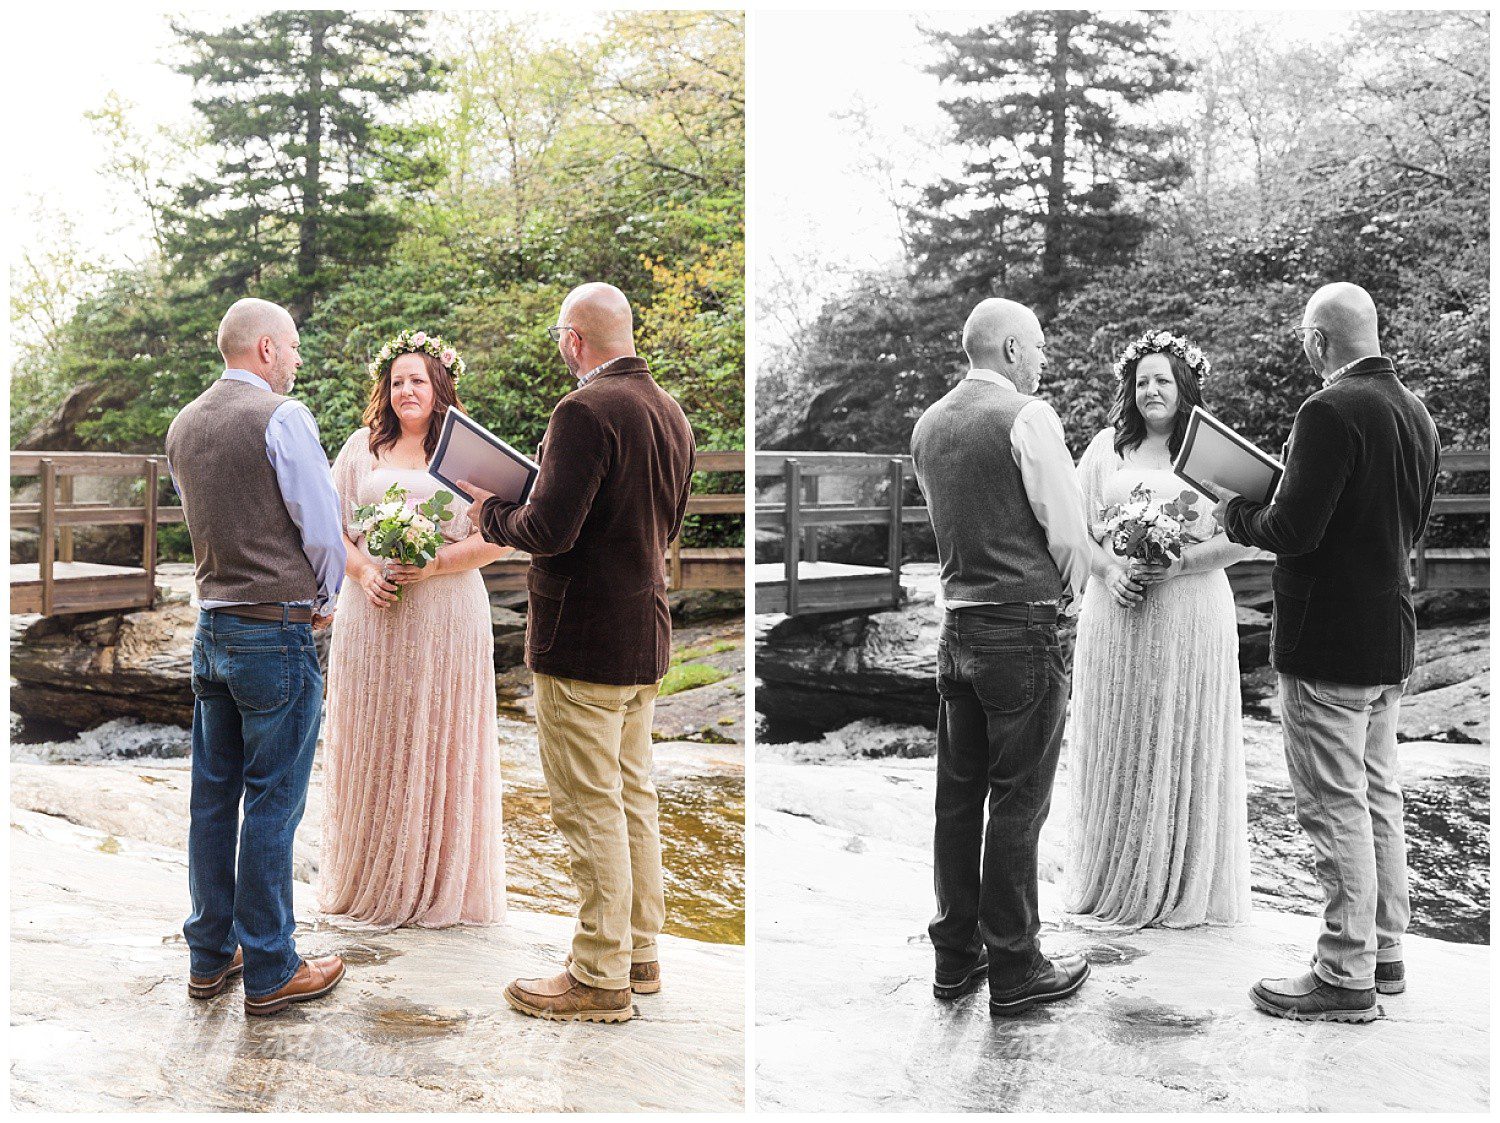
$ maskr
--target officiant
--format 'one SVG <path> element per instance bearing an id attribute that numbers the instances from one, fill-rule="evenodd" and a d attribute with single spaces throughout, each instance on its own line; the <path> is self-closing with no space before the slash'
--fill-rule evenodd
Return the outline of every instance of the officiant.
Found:
<path id="1" fill-rule="evenodd" d="M 540 473 L 528 504 L 506 502 L 462 480 L 457 486 L 474 495 L 485 539 L 529 551 L 526 664 L 534 672 L 538 738 L 555 823 L 569 845 L 580 908 L 570 958 L 555 978 L 515 980 L 504 991 L 508 1003 L 524 1014 L 566 1020 L 622 1022 L 632 1017 L 631 995 L 661 989 L 656 940 L 665 919 L 656 796 L 651 778 L 653 706 L 670 658 L 670 619 L 666 596 L 664 554 L 683 524 L 694 458 L 694 438 L 682 408 L 652 379 L 647 362 L 635 353 L 631 305 L 615 286 L 591 282 L 569 293 L 550 332 L 576 385 L 554 408 L 540 451 Z"/>
<path id="2" fill-rule="evenodd" d="M 1276 552 L 1271 663 L 1278 675 L 1287 759 L 1300 821 L 1313 843 L 1325 898 L 1324 922 L 1310 972 L 1256 983 L 1250 997 L 1261 1010 L 1295 1020 L 1367 1021 L 1377 1016 L 1375 994 L 1405 990 L 1402 940 L 1410 915 L 1396 741 L 1400 699 L 1413 668 L 1416 627 L 1408 577 L 1410 552 L 1424 531 L 1435 492 L 1439 447 L 1437 429 L 1422 402 L 1402 383 L 1391 360 L 1380 352 L 1376 306 L 1364 288 L 1337 282 L 1315 292 L 1296 331 L 1322 387 L 1305 401 L 1294 420 L 1282 482 L 1268 503 L 1257 503 L 1221 490 L 1216 512 L 1232 540 Z"/>

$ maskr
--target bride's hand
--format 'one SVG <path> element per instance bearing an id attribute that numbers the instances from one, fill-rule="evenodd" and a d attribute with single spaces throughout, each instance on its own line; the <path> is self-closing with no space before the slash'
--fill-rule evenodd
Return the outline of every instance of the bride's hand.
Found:
<path id="1" fill-rule="evenodd" d="M 440 573 L 442 559 L 440 553 L 424 567 L 420 567 L 412 565 L 392 564 L 389 568 L 390 580 L 401 586 L 413 585 Z"/>
<path id="2" fill-rule="evenodd" d="M 384 609 L 397 603 L 396 598 L 397 586 L 384 576 L 381 565 L 370 565 L 359 579 L 360 585 L 372 605 L 378 609 Z"/>
<path id="3" fill-rule="evenodd" d="M 1183 566 L 1180 558 L 1173 558 L 1168 564 L 1143 563 L 1133 570 L 1133 575 L 1136 581 L 1147 588 L 1161 584 L 1182 574 Z"/>
<path id="4" fill-rule="evenodd" d="M 1123 607 L 1130 608 L 1138 607 L 1143 601 L 1144 586 L 1132 579 L 1131 573 L 1124 566 L 1111 566 L 1105 576 L 1105 584 L 1113 598 Z"/>

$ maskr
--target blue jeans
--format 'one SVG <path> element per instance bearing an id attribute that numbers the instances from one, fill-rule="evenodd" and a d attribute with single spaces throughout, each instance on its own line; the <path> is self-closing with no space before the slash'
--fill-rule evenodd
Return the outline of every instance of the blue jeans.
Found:
<path id="1" fill-rule="evenodd" d="M 322 681 L 310 625 L 257 621 L 203 611 L 194 640 L 192 684 L 195 696 L 192 742 L 191 818 L 188 848 L 192 914 L 182 928 L 191 953 L 192 975 L 213 976 L 228 966 L 237 945 L 244 950 L 244 994 L 255 998 L 274 992 L 291 979 L 302 963 L 293 939 L 293 837 L 303 814 L 321 717 Z"/>
<path id="2" fill-rule="evenodd" d="M 1325 894 L 1324 920 L 1317 944 L 1315 973 L 1323 982 L 1349 989 L 1372 989 L 1376 964 L 1402 960 L 1402 941 L 1410 916 L 1403 815 L 1404 802 L 1398 776 L 1397 729 L 1404 684 L 1352 685 L 1279 675 L 1285 748 L 1298 819 L 1313 843 L 1317 875 Z"/>
<path id="3" fill-rule="evenodd" d="M 1055 624 L 1002 620 L 982 607 L 947 611 L 938 650 L 939 711 L 934 865 L 937 912 L 929 927 L 939 981 L 960 980 L 987 947 L 991 993 L 1001 994 L 1024 984 L 1047 963 L 1040 949 L 1037 875 L 1038 837 L 1048 814 L 1062 739 L 1069 688 Z"/>

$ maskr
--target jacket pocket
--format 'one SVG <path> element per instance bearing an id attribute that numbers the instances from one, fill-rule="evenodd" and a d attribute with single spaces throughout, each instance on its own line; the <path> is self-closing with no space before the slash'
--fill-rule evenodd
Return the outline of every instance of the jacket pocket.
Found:
<path id="1" fill-rule="evenodd" d="M 526 638 L 527 648 L 531 654 L 540 655 L 549 652 L 556 638 L 567 590 L 571 579 L 567 576 L 548 572 L 533 566 L 527 571 L 527 584 L 529 596 Z"/>
<path id="2" fill-rule="evenodd" d="M 1274 651 L 1286 653 L 1295 649 L 1300 641 L 1306 620 L 1309 603 L 1317 580 L 1313 577 L 1277 568 L 1272 573 L 1273 590 L 1272 647 Z"/>

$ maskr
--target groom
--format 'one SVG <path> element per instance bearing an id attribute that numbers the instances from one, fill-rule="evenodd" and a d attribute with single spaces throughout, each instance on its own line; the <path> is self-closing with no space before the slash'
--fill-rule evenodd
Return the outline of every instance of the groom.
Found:
<path id="1" fill-rule="evenodd" d="M 1410 917 L 1396 739 L 1400 699 L 1414 663 L 1415 622 L 1408 575 L 1410 551 L 1423 533 L 1435 491 L 1439 444 L 1433 420 L 1380 351 L 1376 308 L 1368 293 L 1352 283 L 1326 285 L 1311 297 L 1297 332 L 1322 388 L 1304 402 L 1294 420 L 1283 480 L 1269 504 L 1254 503 L 1221 488 L 1216 513 L 1231 540 L 1276 552 L 1271 662 L 1279 677 L 1285 749 L 1299 820 L 1313 843 L 1325 899 L 1324 921 L 1311 971 L 1294 977 L 1262 980 L 1251 989 L 1252 1002 L 1267 1013 L 1294 1020 L 1368 1022 L 1380 1016 L 1375 993 L 1399 993 L 1406 988 L 1401 940 Z"/>
<path id="2" fill-rule="evenodd" d="M 201 610 L 194 641 L 192 679 L 194 696 L 189 873 L 193 913 L 183 927 L 191 955 L 189 991 L 194 998 L 212 998 L 243 970 L 245 1013 L 264 1016 L 331 992 L 345 972 L 338 956 L 303 961 L 293 941 L 293 837 L 303 813 L 321 716 L 322 680 L 311 631 L 329 624 L 345 566 L 340 507 L 314 418 L 305 405 L 289 397 L 300 362 L 298 329 L 285 309 L 260 299 L 242 299 L 230 307 L 219 326 L 218 345 L 226 368 L 222 376 L 174 418 L 166 438 L 168 465 L 189 527 Z"/>
<path id="3" fill-rule="evenodd" d="M 620 289 L 592 282 L 567 295 L 551 333 L 577 386 L 554 408 L 540 452 L 540 474 L 529 504 L 517 505 L 458 481 L 473 496 L 485 540 L 529 551 L 526 663 L 534 672 L 538 740 L 555 823 L 568 843 L 580 905 L 571 954 L 562 973 L 547 979 L 516 979 L 505 988 L 506 1001 L 521 1013 L 553 1020 L 624 1022 L 632 1017 L 631 995 L 661 989 L 656 942 L 665 918 L 656 796 L 651 777 L 654 702 L 670 658 L 670 619 L 665 592 L 664 553 L 683 525 L 695 453 L 693 435 L 681 407 L 652 379 L 646 362 L 635 354 L 631 308 Z"/>
<path id="4" fill-rule="evenodd" d="M 1049 405 L 1034 396 L 1046 365 L 1042 327 L 1030 309 L 1009 300 L 987 299 L 974 308 L 964 327 L 963 345 L 972 369 L 919 419 L 912 437 L 913 460 L 935 533 L 946 609 L 938 652 L 939 713 L 934 861 L 937 913 L 928 930 L 936 953 L 935 996 L 948 1000 L 970 993 L 988 976 L 991 1014 L 1010 1015 L 1073 995 L 1090 972 L 1081 955 L 1050 960 L 1040 952 L 1037 880 L 1038 838 L 1049 809 L 1069 690 L 1056 627 L 1061 605 L 1079 603 L 1089 574 L 1089 546 L 1081 497 L 1059 419 Z"/>

